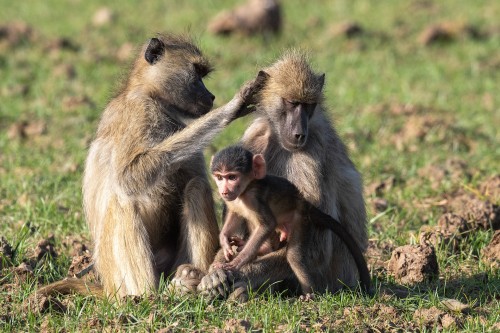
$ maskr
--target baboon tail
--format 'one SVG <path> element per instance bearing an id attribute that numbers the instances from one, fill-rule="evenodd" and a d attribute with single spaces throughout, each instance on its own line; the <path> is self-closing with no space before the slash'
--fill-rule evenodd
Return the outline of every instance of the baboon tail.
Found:
<path id="1" fill-rule="evenodd" d="M 311 222 L 322 228 L 326 228 L 331 230 L 342 240 L 349 250 L 356 264 L 359 274 L 361 285 L 364 292 L 369 293 L 372 291 L 370 290 L 371 280 L 370 275 L 366 261 L 357 243 L 351 235 L 340 222 L 329 215 L 323 212 L 316 207 L 312 205 L 310 207 L 310 214 Z"/>
<path id="2" fill-rule="evenodd" d="M 66 279 L 52 283 L 35 291 L 35 295 L 50 296 L 61 294 L 65 295 L 72 294 L 89 295 L 96 296 L 100 298 L 104 298 L 104 292 L 102 286 L 94 283 L 88 283 L 83 280 L 75 278 L 66 278 Z"/>

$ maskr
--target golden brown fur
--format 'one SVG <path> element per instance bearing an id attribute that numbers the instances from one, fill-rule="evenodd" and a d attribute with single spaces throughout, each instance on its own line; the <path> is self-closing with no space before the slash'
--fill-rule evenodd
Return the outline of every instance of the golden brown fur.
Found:
<path id="1" fill-rule="evenodd" d="M 188 38 L 172 35 L 161 35 L 146 44 L 137 58 L 124 88 L 107 106 L 103 114 L 87 157 L 83 181 L 83 200 L 85 215 L 94 244 L 94 262 L 106 296 L 139 295 L 157 288 L 161 274 L 169 275 L 181 264 L 189 263 L 205 271 L 212 261 L 218 245 L 218 228 L 214 212 L 211 190 L 207 178 L 202 151 L 225 126 L 242 112 L 250 101 L 256 85 L 249 84 L 227 104 L 211 112 L 213 96 L 204 86 L 202 79 L 210 70 L 210 65 L 200 51 Z"/>
<path id="2" fill-rule="evenodd" d="M 328 119 L 323 104 L 323 95 L 322 91 L 324 76 L 313 73 L 305 56 L 298 52 L 290 51 L 273 65 L 263 71 L 270 75 L 258 98 L 257 112 L 258 116 L 246 131 L 241 141 L 243 145 L 255 154 L 263 154 L 266 160 L 269 174 L 284 177 L 293 183 L 299 190 L 305 199 L 341 223 L 353 237 L 360 248 L 365 251 L 367 245 L 366 216 L 360 175 L 349 158 L 346 148 Z M 346 247 L 333 232 L 313 229 L 311 239 L 312 254 L 308 259 L 308 265 L 315 268 L 312 276 L 313 290 L 319 292 L 327 290 L 334 291 L 340 289 L 343 285 L 352 286 L 357 284 L 357 269 Z M 286 262 L 285 251 L 282 249 L 259 258 L 241 269 L 239 281 L 249 281 L 251 286 L 255 290 L 266 283 L 270 284 L 281 280 L 292 281 L 295 277 Z M 198 287 L 201 292 L 215 295 L 220 294 L 220 285 L 228 285 L 227 278 L 216 270 L 205 276 Z M 292 116 L 298 110 L 309 117 Z M 216 261 L 223 259 L 218 255 Z M 295 288 L 293 283 L 287 287 Z"/>

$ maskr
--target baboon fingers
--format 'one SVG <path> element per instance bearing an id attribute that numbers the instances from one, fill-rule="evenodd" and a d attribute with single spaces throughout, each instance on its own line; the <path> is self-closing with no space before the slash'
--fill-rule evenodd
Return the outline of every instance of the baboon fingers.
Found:
<path id="1" fill-rule="evenodd" d="M 240 96 L 242 97 L 246 104 L 252 104 L 256 102 L 255 96 L 264 86 L 269 76 L 265 71 L 259 71 L 257 77 L 251 80 L 244 84 L 240 91 Z"/>
<path id="2" fill-rule="evenodd" d="M 268 74 L 260 70 L 256 78 L 245 83 L 240 90 L 239 96 L 243 99 L 243 105 L 234 116 L 235 119 L 242 117 L 256 110 L 255 105 L 258 101 L 257 95 L 264 86 L 269 76 Z"/>

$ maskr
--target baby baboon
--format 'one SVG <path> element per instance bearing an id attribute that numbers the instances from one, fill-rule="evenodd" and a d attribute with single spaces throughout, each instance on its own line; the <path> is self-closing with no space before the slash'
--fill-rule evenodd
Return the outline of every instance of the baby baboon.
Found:
<path id="1" fill-rule="evenodd" d="M 310 252 L 314 252 L 314 239 L 309 236 L 312 229 L 330 229 L 345 243 L 356 263 L 363 289 L 368 292 L 370 285 L 370 277 L 366 262 L 356 242 L 340 223 L 305 200 L 294 185 L 284 178 L 266 175 L 266 165 L 263 156 L 259 154 L 254 155 L 249 151 L 240 146 L 231 146 L 220 151 L 212 158 L 211 167 L 211 172 L 219 191 L 227 206 L 227 212 L 224 225 L 220 234 L 220 241 L 225 258 L 230 262 L 217 265 L 225 270 L 238 270 L 255 258 L 258 253 L 263 252 L 262 247 L 270 238 L 276 230 L 281 234 L 281 240 L 287 240 L 286 251 L 286 258 L 299 281 L 302 293 L 307 294 L 313 291 L 311 274 L 315 269 L 309 260 Z M 250 235 L 246 243 L 235 257 L 232 247 L 232 237 L 242 218 L 246 219 Z M 271 245 L 264 248 L 270 252 Z"/>
<path id="2" fill-rule="evenodd" d="M 94 242 L 94 265 L 107 296 L 139 295 L 156 288 L 161 274 L 169 275 L 181 264 L 190 263 L 204 271 L 208 268 L 217 249 L 218 228 L 214 211 L 212 193 L 207 177 L 202 151 L 216 135 L 231 121 L 245 112 L 262 82 L 264 75 L 243 87 L 228 104 L 210 112 L 215 97 L 207 90 L 202 80 L 210 71 L 211 67 L 198 48 L 186 37 L 171 35 L 159 35 L 144 46 L 134 65 L 123 90 L 107 106 L 102 116 L 95 139 L 92 143 L 87 157 L 83 182 L 83 200 L 86 219 Z"/>
<path id="3" fill-rule="evenodd" d="M 263 88 L 258 94 L 257 117 L 246 131 L 241 141 L 245 147 L 255 154 L 263 154 L 270 174 L 286 178 L 295 185 L 306 200 L 341 223 L 348 232 L 352 235 L 360 249 L 365 250 L 367 245 L 366 216 L 361 177 L 348 156 L 346 148 L 328 119 L 323 104 L 323 96 L 324 74 L 320 75 L 313 72 L 305 56 L 298 51 L 290 51 L 274 64 L 263 71 L 269 75 Z M 319 292 L 327 290 L 334 291 L 345 285 L 352 286 L 356 285 L 358 272 L 345 244 L 331 230 L 311 230 L 311 245 L 309 263 L 315 269 L 311 272 L 312 290 Z M 286 261 L 286 252 L 282 249 L 261 257 L 241 268 L 237 285 L 241 286 L 247 280 L 254 290 L 266 283 L 273 284 L 278 281 L 286 280 L 289 288 L 297 284 L 293 282 L 294 275 Z M 221 274 L 220 270 L 214 270 L 203 278 L 198 288 L 201 292 L 215 295 L 226 292 L 221 286 L 229 286 L 227 274 Z M 216 261 L 224 259 L 222 254 L 218 254 Z"/>

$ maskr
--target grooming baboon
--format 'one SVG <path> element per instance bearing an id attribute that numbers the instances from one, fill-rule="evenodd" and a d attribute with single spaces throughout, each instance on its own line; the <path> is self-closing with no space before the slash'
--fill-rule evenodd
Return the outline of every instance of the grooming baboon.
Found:
<path id="1" fill-rule="evenodd" d="M 286 249 L 286 258 L 299 281 L 302 293 L 307 294 L 313 291 L 312 273 L 315 268 L 310 266 L 308 259 L 315 250 L 314 240 L 311 236 L 311 231 L 328 229 L 334 232 L 347 246 L 357 266 L 362 287 L 367 291 L 370 287 L 370 277 L 366 262 L 358 246 L 352 237 L 340 223 L 305 200 L 295 186 L 284 178 L 270 175 L 266 175 L 266 162 L 261 154 L 254 154 L 240 146 L 230 146 L 220 151 L 212 158 L 211 167 L 211 173 L 217 185 L 220 195 L 226 203 L 227 210 L 224 225 L 220 234 L 220 243 L 227 263 L 217 264 L 221 268 L 227 270 L 238 270 L 255 258 L 259 254 L 266 254 L 272 252 L 270 236 L 274 236 L 275 230 L 279 232 L 281 241 L 287 240 Z M 246 220 L 250 235 L 246 243 L 236 255 L 232 248 L 234 241 L 233 237 L 241 222 L 241 217 Z"/>
<path id="2" fill-rule="evenodd" d="M 209 267 L 217 249 L 218 228 L 215 216 L 211 189 L 208 182 L 202 151 L 209 143 L 229 122 L 245 113 L 264 77 L 260 76 L 252 83 L 247 84 L 228 104 L 210 112 L 215 97 L 205 88 L 202 78 L 209 73 L 211 67 L 200 51 L 188 38 L 172 35 L 161 35 L 150 40 L 136 60 L 124 88 L 106 107 L 87 157 L 83 182 L 83 200 L 86 219 L 94 242 L 94 263 L 105 293 L 109 296 L 139 295 L 157 287 L 161 274 L 169 275 L 181 264 L 190 263 L 204 271 Z M 42 288 L 47 293 L 54 290 Z M 63 289 L 60 283 L 57 287 Z"/>
<path id="3" fill-rule="evenodd" d="M 292 51 L 287 53 L 273 65 L 264 70 L 269 76 L 258 96 L 257 117 L 243 135 L 242 144 L 254 154 L 263 154 L 270 174 L 286 178 L 296 186 L 306 200 L 341 223 L 353 237 L 361 249 L 365 250 L 367 245 L 366 216 L 361 177 L 348 156 L 346 148 L 328 119 L 323 104 L 323 95 L 324 75 L 319 75 L 313 72 L 305 56 L 299 52 Z M 311 269 L 312 289 L 317 292 L 339 290 L 343 285 L 354 286 L 357 282 L 357 269 L 345 245 L 333 232 L 318 229 L 311 232 L 312 245 L 308 265 Z M 292 271 L 286 261 L 286 254 L 284 248 L 259 258 L 241 268 L 235 282 L 240 287 L 249 283 L 254 290 L 267 283 L 272 284 L 281 280 L 288 282 L 287 288 L 293 288 L 297 285 Z M 215 295 L 226 293 L 230 284 L 228 275 L 217 268 L 203 278 L 197 289 L 203 293 Z M 182 266 L 177 275 L 185 274 L 186 268 Z M 219 253 L 216 260 L 223 260 L 223 255 Z"/>

